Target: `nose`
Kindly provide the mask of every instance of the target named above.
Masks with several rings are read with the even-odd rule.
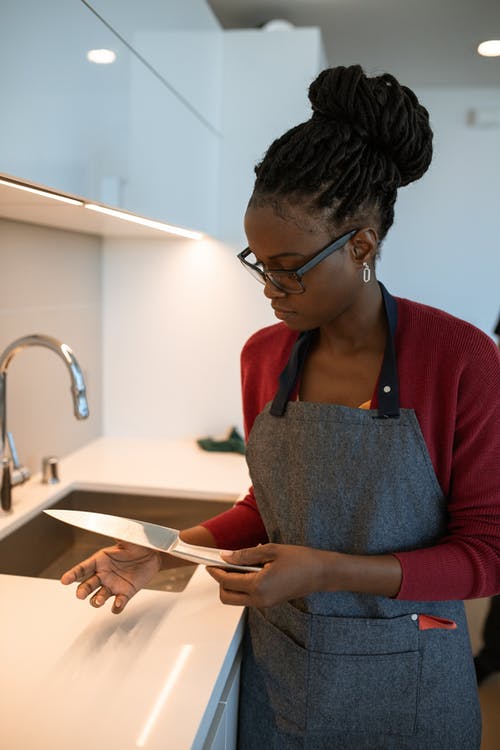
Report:
[[[266,277],[264,288],[264,294],[268,299],[281,298],[287,296],[287,293],[281,290],[277,287]]]

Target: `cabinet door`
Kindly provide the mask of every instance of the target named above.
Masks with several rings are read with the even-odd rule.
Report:
[[[205,743],[203,746],[203,750],[226,750],[226,704],[221,701],[218,705],[214,718]]]
[[[228,680],[229,689],[227,693],[225,707],[225,728],[226,735],[225,746],[225,750],[236,750],[238,722],[239,692],[240,674],[240,666],[241,658],[237,658],[237,670],[234,674],[232,680]]]
[[[211,725],[203,746],[203,750],[236,750],[238,710],[239,688],[241,656],[238,654],[232,667],[224,688]]]
[[[222,55],[222,30],[203,0],[147,1],[98,0],[98,8],[106,24],[83,3],[74,1],[0,0],[0,172],[171,223],[213,232],[215,225],[218,153],[222,139],[218,127]],[[88,50],[105,47],[117,54],[114,64],[97,65],[86,58]]]

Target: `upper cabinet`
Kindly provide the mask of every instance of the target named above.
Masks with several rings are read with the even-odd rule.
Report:
[[[306,90],[324,62],[320,31],[312,27],[272,33],[260,29],[223,31],[205,0],[49,0],[0,0],[0,94],[3,112],[0,121],[0,172],[166,222],[206,232],[238,248],[243,241],[243,214],[252,188],[255,166],[274,137],[310,115]],[[88,50],[105,48],[116,53],[116,62],[104,66],[87,61]]]
[[[3,107],[0,122],[0,172],[166,221],[214,233],[216,217],[216,183],[221,144],[219,109],[221,78],[222,30],[203,0],[181,0],[133,2],[98,0],[88,3],[81,0],[51,0],[50,4],[33,0],[2,0],[0,7],[0,95]],[[116,52],[116,62],[102,66],[88,61],[87,51],[105,48]]]

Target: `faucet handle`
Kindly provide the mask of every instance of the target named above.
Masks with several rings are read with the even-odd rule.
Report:
[[[0,493],[1,506],[3,510],[8,511],[11,509],[11,484],[10,463],[10,459],[6,456],[2,456],[1,459]]]
[[[16,448],[13,436],[11,432],[7,432],[7,438],[12,458],[13,466],[13,470],[10,476],[10,486],[12,487],[23,483],[30,478],[30,471],[25,465],[20,465]]]
[[[20,467],[18,456],[13,435],[9,430],[7,433],[7,438],[12,458],[13,464],[14,469],[19,469]]]

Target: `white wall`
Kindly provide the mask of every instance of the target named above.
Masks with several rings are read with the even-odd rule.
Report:
[[[200,241],[176,240],[156,241],[106,240],[103,248],[104,428],[104,434],[160,438],[192,438],[197,436],[222,434],[232,425],[242,426],[240,390],[239,354],[244,341],[255,329],[275,321],[262,295],[262,288],[241,268],[233,250],[213,240]]]
[[[435,136],[433,162],[427,174],[419,182],[400,190],[396,208],[396,220],[382,249],[379,276],[395,294],[412,298],[443,309],[473,323],[491,335],[500,310],[500,235],[498,226],[500,158],[500,128],[478,128],[467,125],[467,114],[470,109],[500,107],[500,88],[479,89],[459,88],[431,88],[417,90],[420,101],[429,109]]]
[[[13,433],[20,460],[34,472],[40,471],[42,456],[54,454],[60,456],[66,455],[101,434],[101,405],[102,399],[101,376],[102,351],[101,324],[101,257],[100,240],[96,237],[0,219],[0,263],[2,286],[0,297],[0,354],[15,339],[29,334],[40,333],[53,336],[68,344],[73,350],[83,371],[87,387],[90,415],[86,421],[77,421],[74,417],[69,375],[63,361],[54,353],[39,346],[20,351],[12,360],[7,371],[7,428]]]

